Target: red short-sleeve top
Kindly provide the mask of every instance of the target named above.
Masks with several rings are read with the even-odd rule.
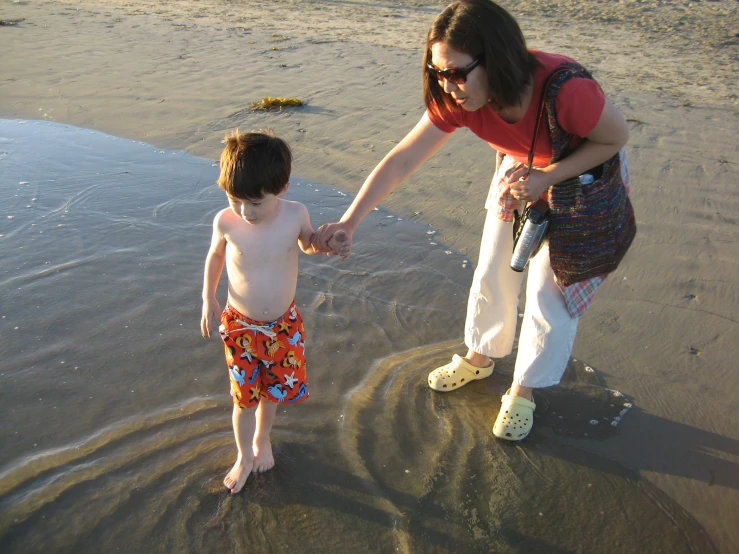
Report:
[[[565,56],[531,50],[541,65],[535,70],[533,96],[526,113],[522,119],[515,123],[509,123],[501,119],[490,104],[474,112],[467,112],[461,108],[450,111],[433,103],[427,110],[427,114],[436,127],[445,132],[450,133],[461,127],[466,127],[491,145],[495,150],[506,154],[523,163],[527,162],[539,104],[543,82],[552,70],[563,62],[570,62],[574,60]],[[571,145],[576,148],[595,127],[599,120],[605,104],[606,97],[598,83],[592,80],[583,78],[572,78],[559,89],[556,100],[557,120],[561,127],[576,138]],[[548,129],[545,120],[539,130],[534,151],[534,165],[540,167],[548,166],[552,153]]]

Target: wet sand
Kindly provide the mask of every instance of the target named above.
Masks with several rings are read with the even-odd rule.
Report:
[[[379,209],[367,219],[368,234],[349,262],[320,257],[303,260],[296,301],[305,315],[311,401],[279,410],[273,439],[277,464],[272,472],[249,479],[242,494],[232,497],[220,483],[234,456],[226,372],[218,339],[203,341],[197,335],[199,281],[191,277],[201,268],[210,219],[224,203],[212,161],[79,128],[40,121],[2,121],[0,128],[13,198],[0,254],[9,263],[4,278],[3,321],[6,327],[0,346],[5,354],[2,397],[9,432],[0,463],[0,543],[5,551],[108,552],[123,540],[131,551],[280,551],[432,552],[632,551],[711,552],[714,545],[699,524],[673,501],[625,466],[563,443],[564,436],[586,442],[612,440],[634,407],[633,399],[609,387],[601,371],[573,358],[561,385],[537,395],[536,432],[521,447],[491,440],[488,429],[512,374],[513,356],[499,361],[495,375],[448,396],[430,392],[424,375],[461,348],[460,339],[449,340],[447,330],[463,325],[458,305],[470,284],[471,261],[438,241],[435,228]],[[342,191],[295,179],[289,197],[306,203],[316,223],[337,218],[351,199]]]
[[[449,396],[430,395],[423,385],[428,368],[461,348],[465,291],[477,254],[484,194],[492,174],[493,153],[468,133],[461,133],[385,204],[383,215],[435,231],[438,252],[423,231],[384,235],[380,221],[364,223],[356,237],[356,255],[348,266],[326,261],[302,277],[302,293],[318,315],[312,316],[316,377],[308,414],[297,422],[288,414],[277,434],[279,470],[253,484],[251,496],[224,502],[217,487],[232,455],[218,345],[197,343],[199,281],[210,216],[219,204],[207,171],[181,194],[146,198],[144,223],[132,224],[102,198],[73,186],[40,213],[60,214],[77,203],[82,214],[67,236],[37,237],[18,251],[18,214],[34,203],[9,175],[7,155],[2,160],[3,195],[12,198],[0,232],[7,265],[2,291],[3,354],[12,361],[3,372],[3,405],[13,405],[2,454],[3,514],[25,511],[20,527],[3,517],[5,540],[16,548],[32,536],[49,546],[55,535],[37,534],[47,514],[62,528],[74,520],[66,545],[112,548],[103,530],[124,513],[131,520],[117,527],[120,538],[135,529],[134,542],[169,536],[168,521],[183,529],[212,529],[207,539],[166,538],[195,551],[198,544],[236,544],[259,536],[259,527],[307,516],[301,531],[325,547],[332,530],[356,547],[379,536],[388,550],[424,551],[424,545],[497,543],[501,551],[577,551],[607,535],[606,551],[617,552],[649,536],[643,522],[672,520],[682,530],[671,551],[736,551],[739,541],[731,515],[739,509],[737,470],[737,265],[737,98],[731,85],[737,62],[736,3],[725,1],[690,5],[629,3],[629,12],[613,13],[609,2],[510,3],[533,47],[564,52],[587,64],[631,122],[630,161],[640,233],[623,266],[609,279],[581,324],[569,373],[573,386],[546,392],[536,432],[526,444],[510,449],[491,441],[488,433],[508,371]],[[441,3],[323,2],[258,3],[15,3],[2,6],[0,18],[26,20],[0,29],[0,116],[68,123],[208,158],[216,157],[226,130],[271,127],[295,145],[297,178],[334,187],[332,211],[313,198],[313,220],[339,213],[369,171],[421,116],[419,45]],[[608,389],[620,392],[633,406],[613,432],[584,436],[582,408],[604,418],[615,418]],[[66,304],[89,286],[113,319],[89,344],[91,306]],[[303,109],[275,114],[251,112],[248,105],[266,96],[296,96],[308,102]],[[14,327],[33,326],[33,338],[55,336],[52,348],[32,348],[8,334]],[[169,245],[137,234],[162,216],[175,236]],[[65,359],[86,358],[91,365],[76,380],[70,368],[50,378]],[[132,380],[136,402],[107,399],[108,388],[126,389]],[[116,368],[96,386],[95,373],[107,366],[102,348],[113,351]],[[36,179],[74,178],[80,165],[63,166]],[[235,531],[245,511],[258,514],[246,539]],[[569,544],[583,520],[592,521],[593,537]],[[129,186],[139,196],[152,185],[141,173]],[[103,511],[89,509],[102,481],[114,488],[97,499]],[[128,321],[149,319],[156,326],[128,332]],[[109,258],[117,276],[111,283],[99,277]],[[40,409],[52,395],[64,417]],[[139,526],[133,514],[157,514],[150,526]],[[589,484],[602,492],[587,501],[578,491]],[[192,520],[171,515],[193,501]],[[188,379],[174,382],[166,375],[185,366]],[[625,520],[615,516],[618,506],[636,506]],[[387,259],[387,241],[397,246],[398,258]],[[115,309],[120,291],[126,291],[123,314]],[[158,184],[180,171],[168,166]],[[135,446],[140,452],[132,466],[125,464]],[[420,266],[435,277],[413,278]],[[117,213],[111,234],[105,213]],[[295,477],[307,466],[308,484]],[[164,327],[167,340],[150,341]],[[67,454],[87,445],[83,458]],[[543,509],[530,496],[545,497]]]

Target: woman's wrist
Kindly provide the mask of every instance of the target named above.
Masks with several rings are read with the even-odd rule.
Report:
[[[561,176],[561,170],[558,163],[556,163],[541,169],[540,171],[545,177],[546,186],[545,191],[551,187],[561,182],[568,177]]]
[[[342,224],[346,231],[353,234],[360,221],[356,221],[356,217],[352,214],[345,213],[339,221],[338,223]]]

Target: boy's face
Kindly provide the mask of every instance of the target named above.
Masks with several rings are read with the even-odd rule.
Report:
[[[269,193],[259,199],[248,199],[236,198],[228,195],[229,205],[234,213],[249,224],[254,225],[270,220],[277,208],[279,203],[279,196]]]

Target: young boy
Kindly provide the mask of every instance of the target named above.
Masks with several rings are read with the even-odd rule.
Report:
[[[298,275],[298,247],[307,254],[320,254],[310,245],[313,232],[307,208],[303,204],[282,199],[288,190],[292,156],[288,145],[269,131],[240,134],[236,132],[225,139],[226,146],[221,156],[218,184],[227,194],[230,207],[219,212],[214,219],[212,240],[205,264],[201,331],[204,338],[210,337],[216,321],[220,318],[219,332],[224,343],[234,405],[232,420],[238,453],[236,462],[223,481],[232,494],[240,492],[250,472],[265,472],[274,466],[270,434],[278,403],[300,403],[308,397],[304,347],[305,335],[301,316],[294,302]],[[215,293],[225,263],[228,276],[228,301],[222,313]],[[348,254],[349,244],[345,234],[334,238],[330,248],[345,258]]]

